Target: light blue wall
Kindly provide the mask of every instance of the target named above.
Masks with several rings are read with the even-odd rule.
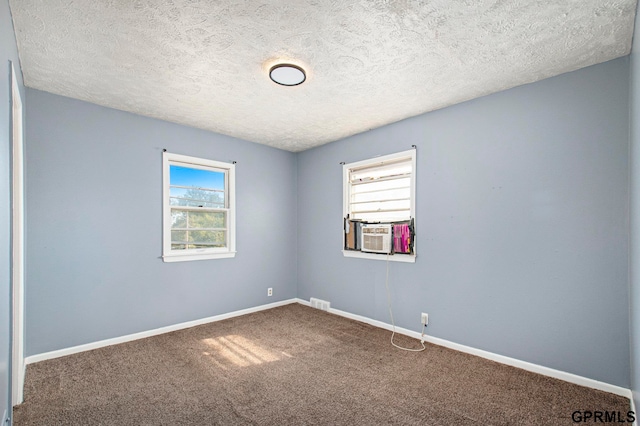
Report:
[[[208,132],[135,115],[27,88],[26,134],[27,144],[27,226],[26,355],[32,355],[198,319],[296,297],[296,156],[292,153]],[[236,161],[237,255],[234,259],[165,263],[161,260],[162,148],[171,152],[223,161]],[[274,288],[274,297],[267,297],[267,287]]]
[[[419,116],[304,152],[298,155],[298,298],[317,297],[331,302],[332,307],[389,323],[385,287],[386,262],[342,257],[342,180],[341,161],[350,162],[408,149],[417,144],[417,260],[415,264],[391,263],[389,275],[396,325],[420,332],[420,312],[430,314],[428,335],[624,387],[629,387],[628,240],[628,58],[623,58]]]
[[[640,28],[637,14],[634,35],[634,45],[630,58],[630,162],[630,281],[630,332],[631,364],[631,386],[636,409],[640,409],[640,278],[640,49],[638,45],[640,38]]]
[[[4,421],[3,414],[10,414],[10,381],[11,297],[10,289],[11,283],[11,173],[10,167],[11,149],[11,92],[10,61],[14,63],[18,76],[19,83],[22,88],[22,79],[8,0],[0,0],[0,421]]]

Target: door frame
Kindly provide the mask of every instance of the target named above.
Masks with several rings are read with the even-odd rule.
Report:
[[[24,355],[24,208],[24,155],[23,132],[23,105],[16,74],[15,64],[11,61],[11,109],[12,125],[11,129],[12,151],[12,240],[12,284],[11,288],[12,300],[12,355],[11,362],[12,370],[11,381],[12,385],[11,394],[12,407],[23,402],[23,393],[25,372]]]

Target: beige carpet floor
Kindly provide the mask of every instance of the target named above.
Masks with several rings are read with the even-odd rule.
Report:
[[[390,345],[388,331],[296,304],[286,306],[166,334],[29,365],[26,374],[25,401],[14,410],[14,425],[391,425],[572,425],[572,412],[579,410],[620,411],[624,416],[629,409],[629,400],[615,395],[575,385],[434,345],[419,353],[402,352]],[[395,336],[400,344],[417,346],[418,342],[404,336]]]

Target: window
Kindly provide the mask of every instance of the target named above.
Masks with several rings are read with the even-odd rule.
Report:
[[[168,262],[235,257],[235,165],[227,163],[163,152],[163,261]]]
[[[370,253],[363,250],[361,238],[371,241],[370,234],[393,232],[393,239],[381,248],[370,250],[381,252],[387,251],[387,247],[396,247],[395,253],[398,254],[398,239],[404,239],[405,244],[408,228],[413,234],[413,220],[415,216],[415,149],[343,165],[344,188],[343,213],[345,220],[345,256],[384,259],[388,257]],[[415,262],[415,252],[411,241],[410,253],[397,256],[391,256],[389,260]],[[390,227],[384,226],[373,227],[367,225],[372,223],[381,224],[391,224],[391,231],[386,231]],[[401,228],[404,236],[398,235]],[[389,248],[390,253],[394,253],[394,249]],[[377,241],[383,238],[376,236]]]

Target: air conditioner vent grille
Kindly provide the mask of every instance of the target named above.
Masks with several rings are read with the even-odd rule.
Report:
[[[361,249],[363,252],[390,253],[391,249],[391,224],[377,224],[373,225],[362,225],[362,240]]]

